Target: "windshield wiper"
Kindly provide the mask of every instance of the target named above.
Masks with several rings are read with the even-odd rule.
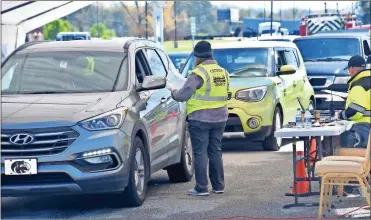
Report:
[[[36,92],[22,92],[17,94],[58,94],[67,93],[69,92],[65,92],[59,91],[61,92],[55,91],[40,91]]]
[[[342,58],[338,58],[326,57],[328,58],[324,58],[316,59],[316,61],[350,61],[347,59]]]
[[[312,59],[304,59],[304,62],[316,62],[318,60]]]

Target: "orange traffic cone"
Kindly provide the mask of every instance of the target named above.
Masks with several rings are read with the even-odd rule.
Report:
[[[296,174],[297,178],[307,178],[305,167],[304,159],[304,152],[302,151],[297,151],[297,157],[296,170]],[[307,181],[297,181],[297,191],[295,191],[295,186],[293,183],[292,189],[292,193],[295,194],[304,194],[309,193],[309,185]]]
[[[317,148],[316,143],[316,139],[314,138],[312,138],[310,144],[310,160],[309,162],[310,166],[313,166],[313,164],[318,157],[318,155],[316,155]]]

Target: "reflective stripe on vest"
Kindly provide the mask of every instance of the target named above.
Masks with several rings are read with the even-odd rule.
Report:
[[[210,101],[224,101],[228,100],[228,96],[210,96],[211,86],[211,82],[210,77],[207,70],[201,66],[197,68],[204,74],[204,75],[206,79],[206,86],[206,90],[205,95],[201,96],[203,95],[194,94],[193,97],[194,98],[199,100]],[[225,70],[224,73],[226,79],[227,85],[228,83],[228,78]],[[211,63],[204,62],[204,64],[214,64],[214,62],[209,62]]]
[[[363,115],[366,116],[371,117],[371,111],[369,110],[365,110],[367,111],[364,111]]]

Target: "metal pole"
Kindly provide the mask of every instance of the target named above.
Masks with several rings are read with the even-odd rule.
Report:
[[[264,0],[264,16],[263,14],[264,18],[264,23],[266,20],[266,4]]]
[[[273,28],[273,0],[271,0],[271,13],[270,18],[271,16],[270,21],[271,19],[270,31],[272,37],[273,32],[272,34]]]
[[[99,30],[99,8],[98,1],[96,2],[97,8],[97,37],[98,39],[100,35]]]
[[[327,8],[327,2],[324,2],[325,12],[326,13],[328,13]]]
[[[174,27],[175,25],[174,30],[174,36],[175,34],[174,39],[174,48],[178,48],[177,39],[177,19],[176,4],[178,2],[174,1]]]
[[[146,23],[146,39],[148,39],[148,3],[149,2],[145,1],[145,9]]]

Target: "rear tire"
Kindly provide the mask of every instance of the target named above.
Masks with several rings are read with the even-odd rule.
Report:
[[[172,165],[167,168],[167,172],[170,180],[170,182],[174,183],[185,182],[189,182],[192,178],[194,174],[193,154],[192,147],[190,139],[189,130],[188,132],[188,127],[186,124],[186,126],[183,137],[182,148],[181,159],[180,163]]]
[[[147,151],[145,149],[143,142],[139,137],[135,137],[131,156],[129,176],[129,180],[128,185],[123,193],[122,199],[124,206],[133,207],[137,207],[142,205],[145,200],[147,191],[147,186],[149,174],[149,159]]]
[[[281,129],[282,127],[282,114],[279,108],[277,107],[276,106],[274,113],[273,119],[272,126],[271,134],[263,141],[263,146],[264,150],[273,151],[278,151],[280,148],[282,144],[282,138],[276,138],[274,135],[275,131]]]

